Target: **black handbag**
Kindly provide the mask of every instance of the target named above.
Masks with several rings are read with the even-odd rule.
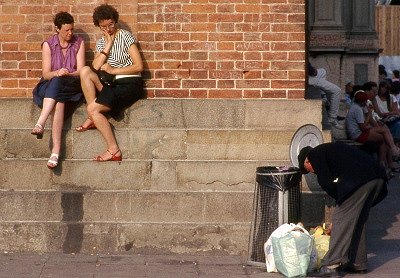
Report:
[[[102,84],[108,86],[114,86],[115,84],[115,76],[116,75],[112,74],[105,72],[107,71],[99,70],[98,73],[99,78]]]

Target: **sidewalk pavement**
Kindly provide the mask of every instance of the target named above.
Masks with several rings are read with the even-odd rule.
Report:
[[[264,277],[268,278],[285,277],[278,273],[267,273],[265,269],[246,264],[248,258],[240,256],[192,255],[162,255],[158,254],[148,255],[131,254],[127,252],[118,254],[106,254],[102,255],[50,253],[42,254],[20,253],[4,253],[0,257],[0,278],[24,278],[28,277],[45,278],[105,277],[109,278],[138,277],[170,278],[193,277],[244,277],[259,278]],[[390,180],[388,197],[371,211],[367,234],[368,241],[369,273],[362,275],[346,275],[346,277],[374,277],[391,278],[400,277],[400,177],[397,176]]]

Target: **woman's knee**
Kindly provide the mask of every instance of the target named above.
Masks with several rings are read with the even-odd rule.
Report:
[[[88,66],[84,66],[80,71],[80,77],[86,77],[91,73],[93,72],[91,68]]]

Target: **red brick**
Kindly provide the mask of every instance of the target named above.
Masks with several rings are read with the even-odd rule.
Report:
[[[262,93],[262,98],[285,98],[287,97],[287,93],[286,90],[263,90]]]
[[[305,70],[301,71],[289,71],[288,75],[289,79],[294,80],[294,79],[301,80],[305,80],[306,76],[306,74]]]
[[[271,83],[271,87],[276,89],[283,88],[287,89],[291,88],[293,89],[300,88],[304,87],[304,81],[290,80],[272,80]]]
[[[166,42],[164,45],[164,50],[167,51],[178,50],[178,51],[182,50],[182,43],[178,42]]]
[[[18,69],[18,65],[19,65],[18,61],[3,61],[2,63],[1,61],[1,65],[0,63],[2,69]]]
[[[182,98],[189,97],[189,90],[185,89],[171,89],[173,90],[167,89],[155,89],[154,92],[155,97],[163,97],[178,98]]]
[[[208,61],[196,61],[192,62],[183,62],[182,65],[183,68],[196,69],[216,69],[216,62]]]
[[[304,99],[305,93],[305,91],[303,90],[289,90],[287,95],[288,99]]]
[[[19,64],[19,69],[26,69],[30,70],[31,69],[40,68],[42,64],[42,62],[40,61],[21,61]]]
[[[289,52],[289,58],[287,58],[291,61],[305,61],[306,57],[305,59],[306,54],[304,50],[303,52]]]
[[[253,80],[247,79],[249,80],[237,80],[236,83],[236,88],[246,89],[253,88],[270,88],[271,86],[271,81],[269,80],[257,80],[251,79]]]
[[[220,13],[234,13],[235,11],[235,5],[234,5],[230,3],[228,4],[223,4],[217,5],[217,12]]]
[[[219,80],[217,83],[217,87],[220,88],[224,89],[229,88],[235,88],[235,81],[233,80]]]
[[[224,50],[234,50],[235,48],[235,43],[233,42],[218,42],[217,45],[217,49],[221,51]]]
[[[204,61],[208,60],[208,52],[196,52],[192,51],[191,53],[190,51],[190,58],[191,60]]]
[[[189,70],[185,69],[181,70],[156,70],[154,76],[154,78],[159,79],[166,79],[170,78],[177,79],[184,79],[189,78]]]
[[[22,88],[16,88],[6,89],[0,88],[0,97],[25,97],[29,96],[27,93],[27,90]],[[31,96],[32,96],[31,94],[30,95]]]
[[[190,77],[192,80],[195,79],[207,79],[208,77],[208,71],[206,70],[190,70]]]
[[[144,24],[139,24],[138,27],[141,31],[152,32],[161,32],[163,29],[163,25],[160,23],[142,23]]]
[[[197,80],[182,80],[182,88],[216,88],[216,81],[214,80],[209,80],[205,79],[203,80],[199,79]]]
[[[35,87],[38,82],[38,80],[26,79],[21,79],[23,80],[19,80],[19,82],[17,83],[19,83],[18,87],[21,88],[31,88],[31,90]]]
[[[18,43],[14,42],[16,43],[5,43],[7,42],[3,43],[2,44],[1,46],[3,51],[18,51],[18,45],[19,47]]]
[[[5,79],[1,80],[1,87],[4,88],[17,88],[18,86],[18,80],[14,79]]]
[[[209,93],[209,98],[227,98],[238,99],[242,98],[242,90],[238,90],[230,89],[229,90],[225,89],[226,90],[210,90]]]
[[[183,43],[183,50],[191,51],[196,50],[200,50],[211,51],[216,50],[216,43],[214,42],[203,42],[199,41],[201,42],[191,42]]]
[[[163,83],[163,87],[166,88],[181,88],[181,80],[164,80]]]
[[[233,60],[235,61],[239,60],[243,60],[243,54],[239,52],[235,52],[231,51],[232,52],[213,52],[209,54],[210,61],[211,60]]]
[[[190,89],[190,94],[189,96],[193,98],[207,98],[208,96],[208,92],[207,90],[203,90],[199,89],[201,90],[192,89],[191,91]]]
[[[263,71],[263,78],[266,79],[274,80],[275,79],[286,79],[288,78],[287,71],[278,71],[274,70],[276,71]]]
[[[194,22],[208,22],[208,14],[191,14],[190,17],[191,20],[189,21],[193,23]]]
[[[152,79],[150,80],[146,80],[145,83],[145,87],[148,88],[162,88],[163,81],[162,80],[158,80]]]
[[[232,71],[222,70],[212,70],[214,71],[210,71],[209,76],[210,79],[231,79],[235,80],[236,79],[241,79],[243,76],[243,72],[241,71],[236,71],[230,70]]]
[[[266,51],[270,50],[270,43],[268,42],[240,42],[236,43],[236,50],[241,51]]]
[[[184,4],[182,7],[182,12],[185,13],[207,13],[214,14],[216,11],[216,6],[212,4],[188,4],[190,5]]]
[[[261,98],[261,90],[244,90],[243,93],[243,97],[246,98]]]
[[[189,59],[189,52],[175,51],[173,52],[167,52],[155,53],[155,59],[158,60],[185,60]]]
[[[231,61],[218,61],[216,64],[217,67],[215,67],[219,70],[232,70],[232,68],[235,68],[235,62]]]
[[[257,71],[258,70],[255,70],[251,71],[245,71],[243,75],[244,79],[261,79],[262,77],[262,72],[261,70]]]
[[[212,22],[242,22],[243,20],[243,15],[241,14],[213,14],[209,15],[209,21]]]
[[[215,23],[189,23],[185,24],[186,23],[182,24],[182,31],[185,32],[196,32],[200,31],[209,32],[215,31],[216,27]]]
[[[208,41],[208,33],[200,32],[202,33],[194,33],[190,34],[190,41]]]
[[[188,41],[189,37],[189,34],[185,33],[182,33],[175,32],[171,33],[163,33],[155,34],[155,40],[158,41]]]
[[[271,30],[273,32],[285,32],[289,33],[296,32],[304,32],[305,28],[305,25],[303,24],[285,24],[275,23],[270,27],[272,27]]]

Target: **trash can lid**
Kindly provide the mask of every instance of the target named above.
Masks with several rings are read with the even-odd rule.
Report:
[[[316,146],[323,143],[323,139],[321,131],[315,125],[307,124],[302,126],[297,130],[293,136],[291,141],[289,154],[291,162],[293,166],[298,167],[298,159],[297,157],[301,149],[307,146],[315,147]]]

